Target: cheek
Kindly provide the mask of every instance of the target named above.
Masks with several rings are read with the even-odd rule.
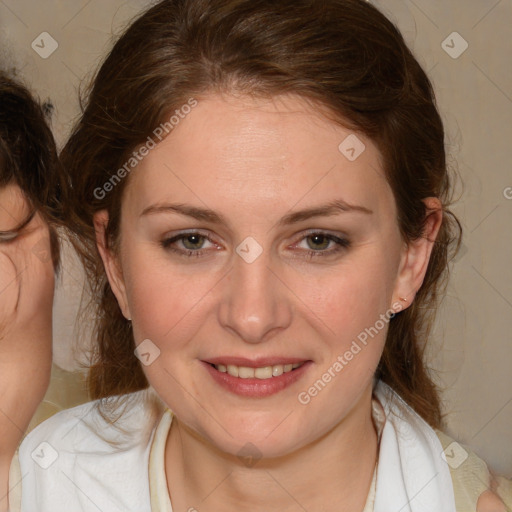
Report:
[[[338,267],[329,277],[325,276],[317,280],[314,287],[306,286],[308,280],[304,279],[303,297],[308,297],[310,312],[308,316],[315,325],[316,335],[321,331],[317,346],[318,364],[313,374],[305,383],[298,398],[300,405],[308,404],[308,415],[323,415],[325,424],[338,421],[341,414],[352,406],[355,400],[371,382],[383,350],[389,323],[389,315],[391,311],[393,275],[384,259],[367,257],[355,263],[347,263],[346,267]]]
[[[160,344],[167,340],[172,339],[174,345],[185,342],[192,337],[193,331],[199,323],[194,321],[194,317],[200,312],[202,300],[214,284],[213,278],[208,275],[191,274],[190,270],[177,271],[164,262],[151,257],[151,251],[135,250],[126,251],[123,263],[127,298],[133,321],[134,332],[136,340],[147,338],[151,339]]]
[[[317,317],[321,319],[326,328],[330,330],[332,335],[341,340],[356,336],[361,330],[372,325],[391,307],[394,277],[393,273],[382,257],[369,258],[359,258],[357,262],[351,261],[332,269],[332,272],[324,272],[313,281],[310,276],[301,278],[302,286],[297,293]]]
[[[314,402],[319,414],[327,404],[336,404],[330,412],[332,421],[337,420],[339,412],[350,406],[352,400],[361,393],[362,389],[370,383],[382,353],[389,325],[389,315],[391,311],[394,277],[392,261],[382,257],[382,250],[375,246],[369,250],[359,252],[357,258],[346,259],[346,263],[336,268],[329,276],[325,275],[315,283],[314,287],[306,286],[308,280],[304,279],[303,297],[311,299],[308,305],[314,314],[309,313],[312,322],[317,318],[314,329],[318,336],[320,328],[320,343],[317,347],[318,366],[302,391],[305,398]],[[326,388],[323,392],[324,383]]]

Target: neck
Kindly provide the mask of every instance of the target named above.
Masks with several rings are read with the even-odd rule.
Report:
[[[277,510],[287,512],[306,510],[322,510],[326,512],[352,512],[362,510],[368,494],[377,458],[377,436],[371,415],[371,387],[369,387],[349,414],[330,431],[316,441],[282,457],[270,459],[261,459],[249,468],[238,457],[220,452],[205,441],[174,417],[166,445],[165,462],[169,493],[174,511],[198,510],[202,512],[261,511]]]

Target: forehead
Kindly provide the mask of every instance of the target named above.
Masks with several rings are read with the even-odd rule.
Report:
[[[258,214],[276,208],[287,209],[306,206],[322,200],[343,199],[350,203],[365,204],[375,210],[393,208],[392,193],[384,177],[378,149],[371,140],[326,118],[313,106],[298,96],[284,96],[268,99],[214,95],[199,99],[197,105],[177,123],[170,134],[144,157],[133,172],[126,196],[131,205],[130,211],[141,210],[150,202],[180,200],[227,211],[231,206]]]

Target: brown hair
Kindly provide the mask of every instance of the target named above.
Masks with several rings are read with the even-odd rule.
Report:
[[[191,99],[217,91],[266,97],[282,94],[296,94],[321,107],[341,125],[368,135],[380,149],[384,169],[396,199],[399,226],[404,240],[412,240],[422,236],[427,213],[422,198],[438,196],[443,204],[443,223],[433,250],[425,279],[410,308],[397,314],[390,322],[385,348],[376,375],[398,392],[433,428],[441,425],[440,397],[422,358],[428,335],[448,269],[449,251],[453,241],[460,243],[460,222],[448,211],[452,190],[445,159],[443,125],[436,107],[432,85],[397,29],[375,6],[361,0],[164,0],[152,7],[127,28],[103,63],[89,92],[85,110],[61,155],[72,181],[73,205],[70,226],[75,235],[73,242],[86,268],[96,318],[94,359],[87,379],[92,398],[108,397],[147,388],[148,384],[134,351],[134,339],[107,280],[96,245],[92,219],[95,212],[107,208],[110,220],[107,229],[108,244],[117,255],[121,200],[130,177],[118,181],[108,194],[97,194],[136,149],[176,109]]]
[[[67,204],[66,195],[66,178],[59,161],[55,141],[46,120],[43,108],[32,96],[26,87],[0,71],[0,188],[14,183],[20,188],[28,203],[34,211],[38,211],[49,226],[51,257],[56,274],[60,273],[60,245],[56,228],[63,225],[66,216],[64,212]],[[14,231],[21,229],[29,219],[24,219]]]

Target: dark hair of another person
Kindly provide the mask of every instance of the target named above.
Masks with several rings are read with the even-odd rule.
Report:
[[[57,275],[60,270],[60,245],[56,228],[63,225],[65,217],[66,197],[66,178],[59,161],[55,141],[46,120],[42,107],[33,97],[27,88],[4,73],[0,71],[0,187],[17,184],[34,214],[37,210],[49,226],[51,254],[53,265]],[[21,228],[30,219],[20,219],[18,227],[14,231]]]
[[[380,150],[383,168],[396,200],[399,230],[405,242],[423,236],[427,211],[422,199],[435,196],[443,203],[443,223],[433,249],[425,278],[411,305],[390,320],[384,352],[375,375],[388,384],[432,426],[438,428],[442,419],[439,391],[423,358],[434,316],[445,287],[449,260],[460,244],[461,225],[449,209],[453,192],[445,156],[443,124],[437,109],[432,83],[405,43],[398,29],[375,7],[362,0],[164,0],[151,7],[124,32],[100,68],[88,92],[83,113],[61,155],[72,182],[72,209],[70,221],[73,241],[87,272],[95,318],[95,348],[88,379],[91,398],[113,397],[149,387],[134,350],[135,346],[132,332],[109,285],[96,244],[92,214],[106,208],[110,218],[106,233],[110,249],[118,255],[121,201],[130,176],[120,179],[115,174],[154,130],[192,97],[198,100],[218,92],[267,98],[282,94],[295,94],[305,99],[341,125],[369,137]],[[118,180],[107,194],[94,194],[107,183]]]

